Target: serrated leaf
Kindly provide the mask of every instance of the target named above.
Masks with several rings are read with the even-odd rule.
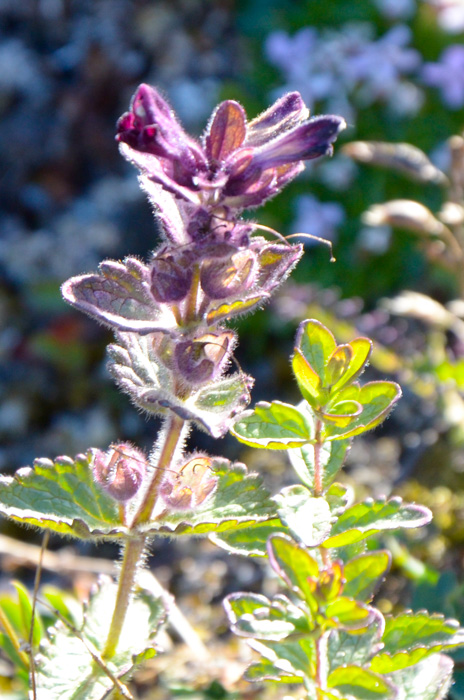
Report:
[[[328,677],[327,684],[329,688],[335,688],[343,693],[354,697],[358,700],[373,700],[383,698],[388,698],[394,696],[394,688],[383,678],[379,675],[368,670],[360,668],[357,666],[350,665],[343,667],[339,667],[333,670]]]
[[[278,514],[282,522],[286,525],[297,540],[310,547],[317,546],[323,542],[329,534],[332,526],[333,518],[329,505],[326,499],[322,497],[312,497],[311,492],[303,485],[294,485],[282,489],[280,493],[274,497],[278,507]]]
[[[337,440],[335,441],[328,441],[323,443],[319,452],[319,456],[321,467],[323,488],[326,489],[332,482],[343,465],[348,450],[350,445],[350,440]],[[307,444],[300,447],[293,448],[288,450],[289,459],[293,467],[300,478],[309,488],[314,489],[314,445]]]
[[[330,537],[321,544],[327,548],[340,547],[355,543],[381,531],[402,528],[411,528],[420,527],[431,521],[432,515],[428,508],[413,504],[403,504],[402,499],[398,497],[394,497],[388,500],[384,498],[368,499],[347,509],[338,519],[331,530]]]
[[[157,331],[168,332],[175,329],[177,325],[175,318],[167,304],[158,304],[151,293],[149,267],[133,257],[128,257],[122,262],[108,260],[101,263],[99,267],[99,273],[77,276],[66,281],[62,287],[63,297],[68,303],[108,326],[125,331],[134,331],[140,333],[148,333]]]
[[[271,534],[284,533],[288,531],[279,518],[274,518],[267,521],[254,523],[249,527],[217,533],[212,533],[209,537],[213,543],[231,553],[238,554],[244,554],[248,556],[267,556],[267,541]]]
[[[37,700],[101,700],[114,686],[113,680],[98,666],[94,664],[86,644],[96,653],[101,654],[105,644],[115,603],[117,588],[110,580],[102,579],[98,589],[92,597],[86,611],[84,625],[77,633],[59,621],[54,629],[49,630],[51,640],[42,643],[36,666]],[[135,666],[133,658],[153,646],[154,637],[164,617],[164,609],[160,601],[152,597],[147,591],[139,590],[136,596],[131,602],[115,655],[107,665],[111,673],[119,679]]]
[[[227,432],[235,417],[239,413],[248,405],[250,399],[249,390],[253,381],[246,375],[237,373],[194,391],[184,400],[177,397],[177,377],[159,360],[152,336],[143,336],[133,333],[120,333],[116,335],[120,345],[110,345],[108,351],[111,358],[109,368],[120,388],[127,393],[138,407],[153,414],[165,414],[169,409],[183,419],[195,421],[199,427],[208,432],[214,437],[221,437]]]
[[[53,462],[47,459],[36,459],[32,468],[25,467],[18,470],[13,477],[0,476],[0,512],[17,521],[63,534],[86,539],[92,536],[100,537],[104,536],[119,537],[126,533],[127,528],[121,524],[120,515],[117,502],[113,499],[94,482],[91,468],[92,454],[89,450],[86,455],[77,455],[74,460],[68,457],[59,457]]]
[[[366,602],[370,601],[390,567],[391,561],[391,556],[389,552],[384,550],[380,550],[360,555],[345,564],[344,569],[344,577],[346,582],[343,589],[344,594],[357,600],[361,600]]]
[[[400,697],[405,700],[441,700],[446,696],[452,684],[453,662],[451,658],[442,654],[434,654],[425,660],[407,668],[391,673],[389,677],[400,692]]]
[[[230,463],[227,459],[215,458],[212,464],[212,473],[218,480],[216,489],[201,503],[196,505],[194,510],[176,509],[172,507],[166,508],[154,520],[139,527],[142,534],[158,534],[167,536],[202,535],[238,530],[262,521],[267,521],[275,518],[276,507],[268,492],[263,485],[261,477],[255,473],[248,473],[245,465],[238,463]]]
[[[376,381],[368,383],[361,387],[355,384],[347,387],[337,394],[337,402],[355,401],[362,406],[362,411],[349,424],[347,428],[339,427],[332,422],[325,425],[322,436],[324,440],[334,440],[350,438],[372,429],[383,421],[401,395],[401,389],[395,382]]]
[[[377,610],[373,608],[370,622],[368,628],[360,633],[353,634],[342,629],[334,629],[330,631],[328,639],[328,649],[327,656],[331,671],[339,666],[350,665],[364,666],[382,647],[381,640],[385,625],[384,619],[381,613]]]
[[[456,647],[464,645],[464,630],[459,628],[459,623],[455,620],[447,620],[441,615],[435,614],[431,615],[425,612],[413,613],[409,611],[395,617],[386,617],[386,627],[382,640],[385,646],[382,650],[371,662],[371,669],[381,673],[389,673],[417,663],[432,654],[451,650]]]
[[[315,610],[318,606],[316,601],[314,601],[313,593],[308,580],[310,578],[317,578],[319,573],[319,566],[316,560],[311,556],[307,550],[301,547],[289,537],[281,535],[274,535],[269,540],[268,546],[269,562],[274,570],[286,583],[290,587],[295,591],[308,603],[310,609]]]
[[[303,445],[311,440],[311,425],[305,413],[296,407],[277,401],[271,403],[265,402],[259,402],[253,411],[245,411],[231,429],[231,433],[241,442],[250,446],[269,449],[286,449]]]

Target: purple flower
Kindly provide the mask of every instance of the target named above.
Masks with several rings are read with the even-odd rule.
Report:
[[[439,61],[435,63],[426,63],[423,69],[422,76],[425,83],[431,86],[437,87],[441,90],[442,98],[446,105],[452,109],[460,109],[464,104],[464,46],[456,44],[448,47],[442,53]]]
[[[131,111],[124,114],[118,122],[118,135],[123,155],[141,170],[151,183],[155,183],[182,200],[197,206],[200,211],[219,212],[227,218],[230,210],[239,211],[248,207],[255,207],[276,194],[303,169],[303,161],[332,153],[332,144],[346,124],[340,116],[325,116],[308,119],[308,111],[299,93],[288,93],[257,118],[249,123],[241,105],[231,100],[221,103],[214,112],[200,144],[188,136],[181,127],[170,107],[154,88],[141,84],[132,100]]]

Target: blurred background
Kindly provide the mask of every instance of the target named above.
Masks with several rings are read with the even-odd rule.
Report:
[[[114,139],[115,125],[140,81],[157,85],[175,108],[185,128],[199,136],[218,100],[240,100],[251,118],[288,90],[299,90],[313,113],[343,114],[349,126],[336,144],[334,158],[310,164],[299,179],[257,213],[256,219],[286,235],[300,231],[332,241],[336,263],[331,263],[327,246],[306,240],[306,256],[269,307],[236,324],[241,339],[236,359],[257,380],[252,399],[298,400],[288,361],[297,323],[314,316],[330,326],[340,343],[365,334],[377,342],[369,377],[388,377],[401,383],[405,396],[386,425],[367,439],[354,441],[346,477],[355,481],[360,494],[398,492],[433,508],[435,526],[405,543],[395,540],[398,567],[412,579],[411,585],[393,581],[384,599],[386,608],[406,595],[431,608],[449,605],[448,613],[464,618],[464,594],[459,584],[464,558],[464,300],[464,139],[464,0],[303,0],[0,0],[0,470],[9,473],[39,457],[74,454],[121,438],[149,449],[159,424],[144,419],[115,388],[106,370],[105,347],[112,334],[64,304],[58,288],[69,276],[94,270],[103,257],[146,256],[159,242],[150,209],[138,187],[136,173],[119,155]],[[260,469],[269,487],[274,490],[292,478],[279,454],[244,449],[228,437],[216,444],[195,432],[194,445]],[[202,569],[178,563],[190,594],[202,589],[205,571],[213,571],[207,592],[211,600],[228,591],[229,567],[218,563],[216,573],[207,555]],[[241,587],[258,577],[254,565],[244,561]],[[2,532],[17,535],[19,530],[3,521]]]

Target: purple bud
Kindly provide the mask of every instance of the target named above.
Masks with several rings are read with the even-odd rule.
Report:
[[[191,341],[177,342],[175,348],[175,358],[178,370],[188,383],[194,385],[200,385],[216,378],[222,373],[235,343],[235,336],[232,331],[206,334]]]
[[[256,256],[250,249],[238,250],[232,246],[223,246],[225,254],[207,259],[203,263],[201,269],[201,286],[206,295],[211,299],[222,299],[239,294],[248,290],[255,283],[257,272]]]
[[[246,141],[246,145],[255,147],[260,146],[280,134],[291,129],[302,121],[309,117],[309,112],[301,96],[298,92],[292,92],[287,94],[278,100],[262,114],[249,123]]]
[[[213,460],[209,457],[205,455],[196,455],[183,465],[179,470],[177,474],[173,476],[169,475],[161,485],[159,493],[166,505],[173,509],[182,510],[191,510],[205,501],[210,496],[217,486],[218,478],[214,473],[212,466]]]
[[[93,474],[96,482],[111,496],[117,501],[122,502],[130,500],[138,491],[143,481],[146,472],[147,462],[145,454],[128,443],[120,443],[115,445],[111,445],[109,450],[105,452],[97,449],[93,451]]]
[[[164,303],[178,302],[184,299],[187,295],[191,287],[193,274],[192,269],[192,260],[189,259],[187,253],[176,256],[170,251],[156,255],[152,261],[151,266],[151,291],[153,296],[156,301]]]

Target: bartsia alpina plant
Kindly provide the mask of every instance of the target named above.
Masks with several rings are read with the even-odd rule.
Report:
[[[226,609],[234,632],[248,639],[263,658],[247,670],[249,680],[299,683],[310,700],[439,699],[450,684],[452,661],[442,653],[464,642],[455,622],[424,614],[385,617],[369,603],[391,563],[388,551],[367,551],[366,538],[381,531],[425,525],[431,519],[428,509],[393,498],[368,499],[357,505],[349,488],[335,481],[353,438],[383,422],[402,392],[392,381],[357,382],[371,353],[371,341],[362,337],[340,346],[328,329],[315,320],[303,322],[298,332],[291,366],[303,398],[298,406],[266,401],[247,411],[253,379],[240,371],[230,371],[238,335],[226,325],[229,320],[263,306],[302,256],[302,246],[257,235],[258,225],[240,217],[244,209],[258,206],[275,195],[303,169],[305,160],[327,155],[345,122],[337,116],[310,117],[299,93],[289,93],[251,122],[238,102],[225,101],[217,107],[200,142],[186,135],[168,104],[155,89],[143,84],[136,92],[129,111],[118,121],[117,136],[122,154],[140,170],[140,183],[148,196],[161,229],[162,241],[144,263],[136,257],[102,262],[98,272],[72,277],[61,288],[67,302],[114,330],[115,342],[108,347],[111,376],[140,410],[163,418],[150,455],[123,441],[70,458],[41,459],[0,482],[0,511],[16,521],[86,540],[116,540],[124,546],[118,584],[101,580],[78,623],[61,599],[53,629],[32,628],[26,653],[19,637],[25,636],[21,621],[33,617],[24,591],[17,606],[28,609],[9,624],[0,605],[4,646],[25,677],[29,674],[35,700],[102,700],[108,696],[132,698],[126,681],[136,666],[156,653],[155,636],[166,615],[164,598],[143,588],[136,578],[152,537],[207,536],[221,548],[246,556],[266,556],[289,593],[270,598],[240,592],[227,598]],[[271,497],[258,476],[241,463],[186,450],[186,440],[193,424],[217,438],[230,431],[238,440],[253,447],[287,451],[300,482]]]

